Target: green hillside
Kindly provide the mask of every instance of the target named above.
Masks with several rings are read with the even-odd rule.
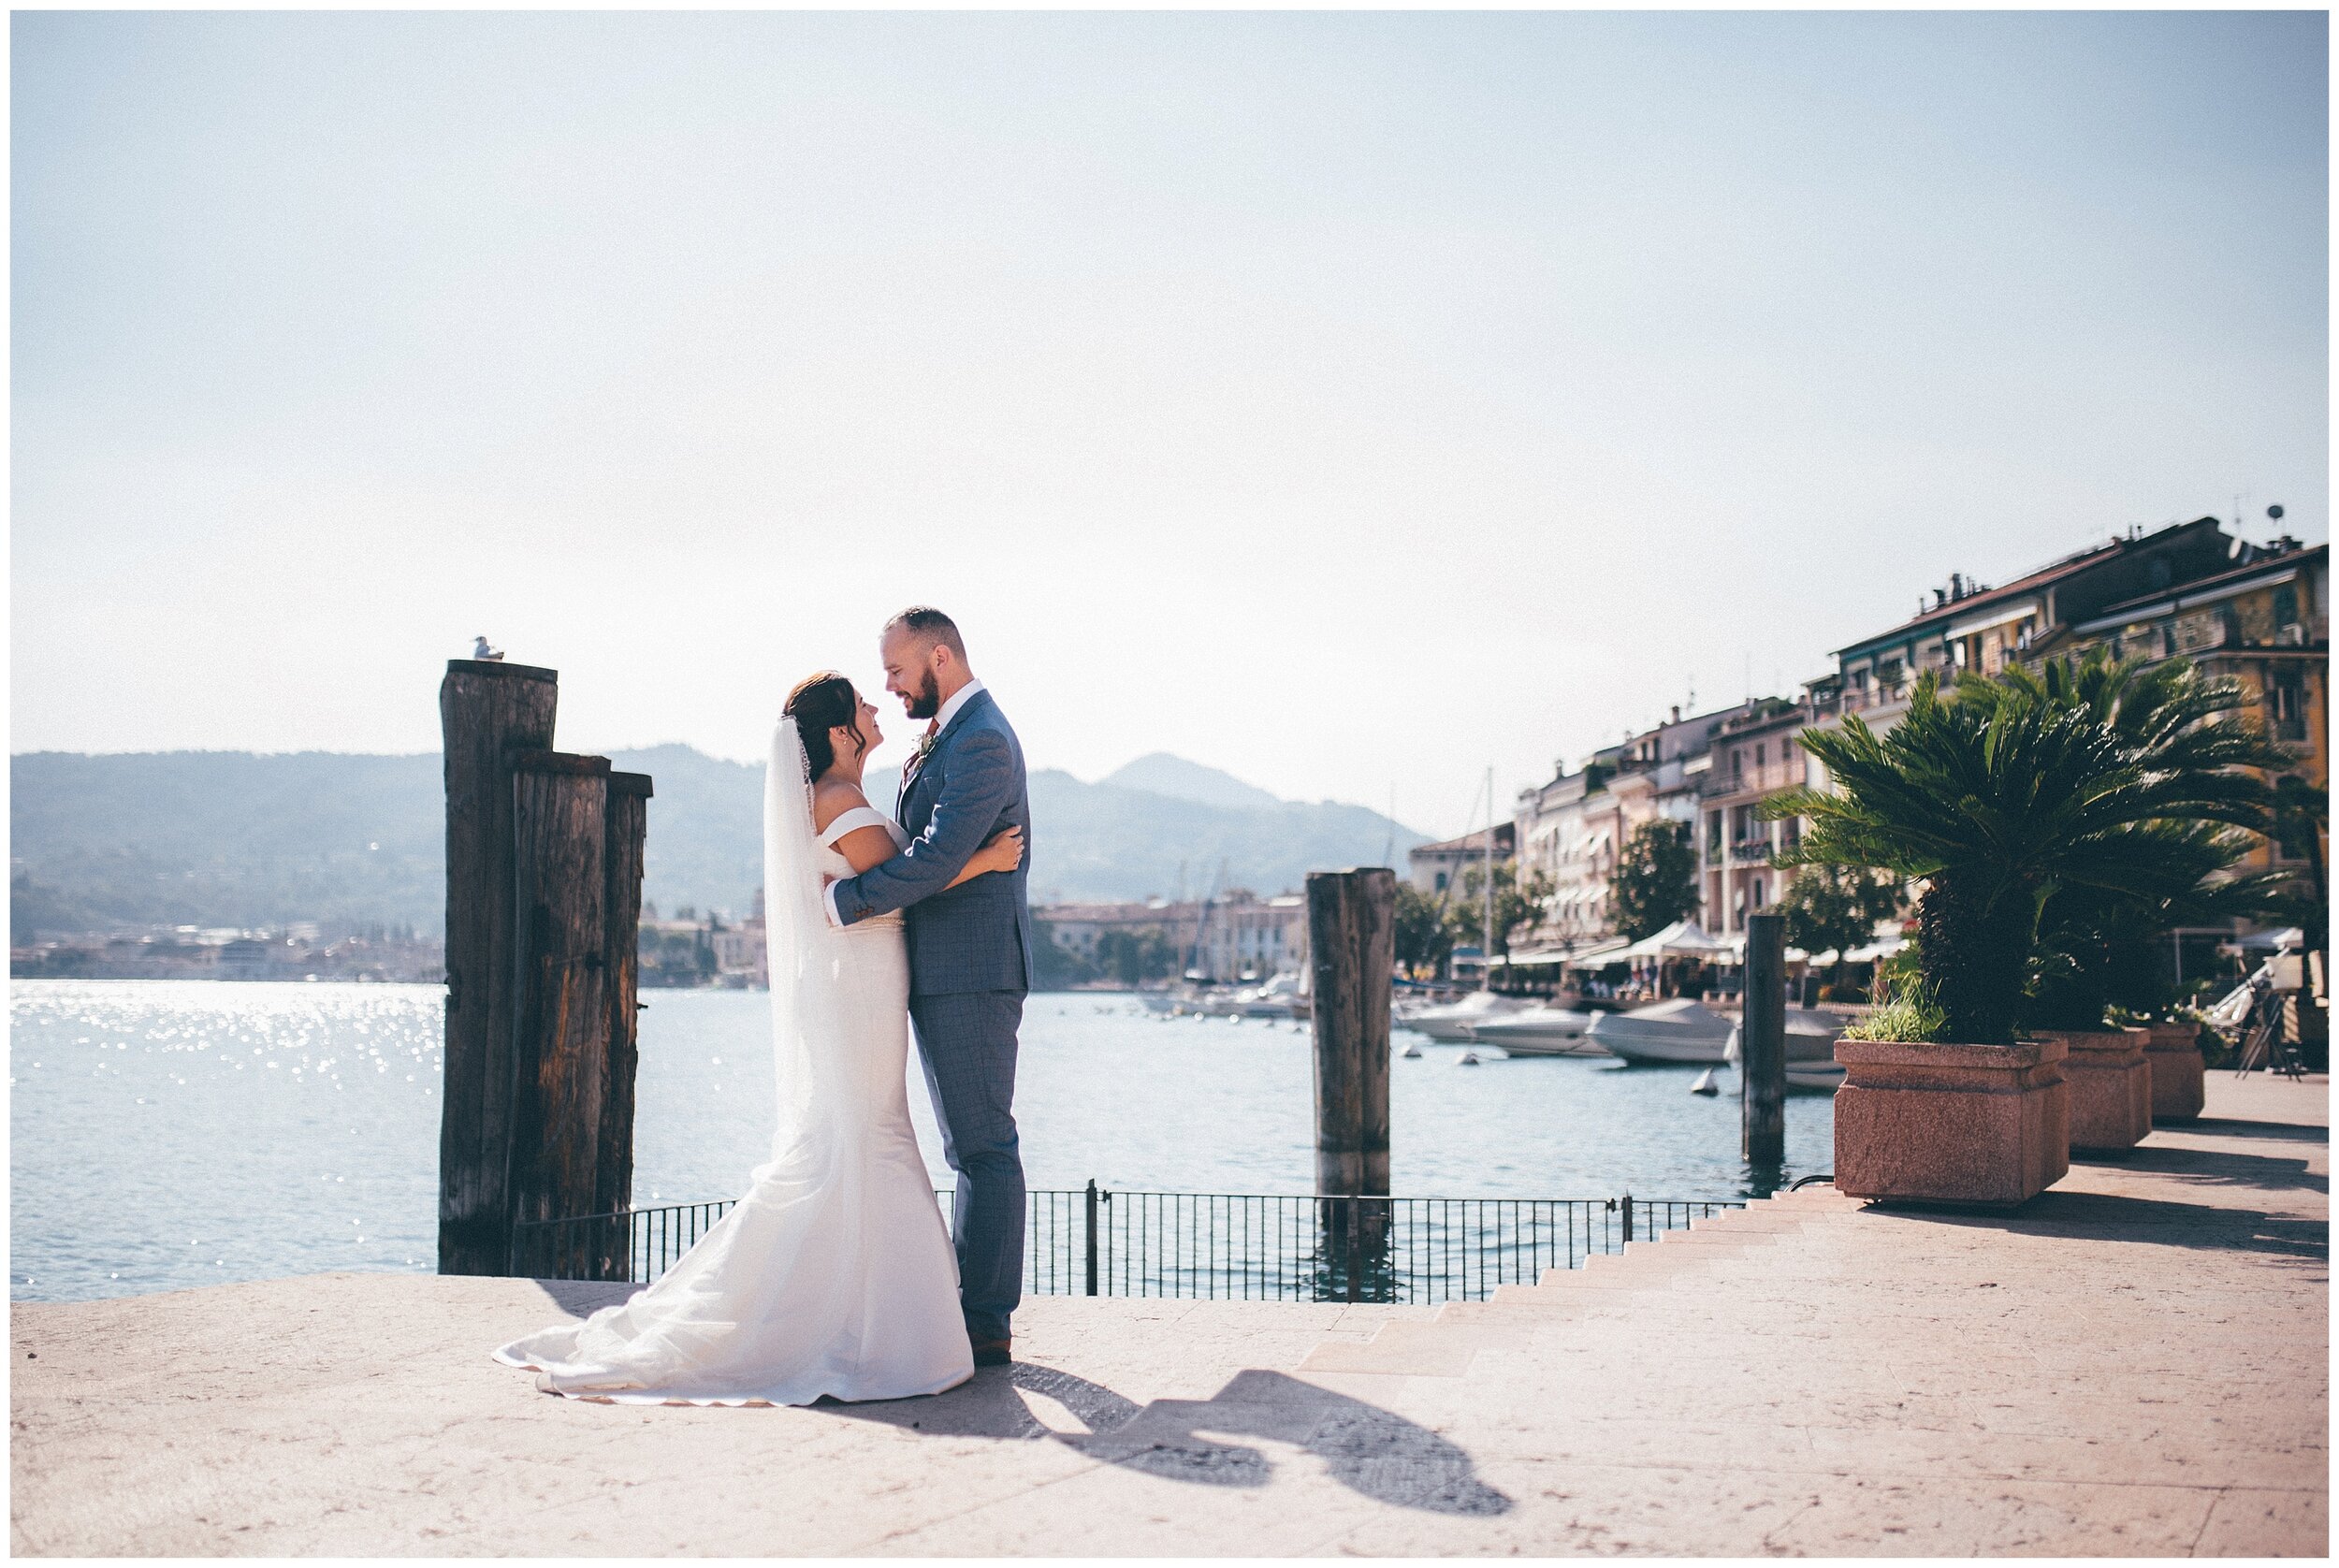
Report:
[[[329,925],[392,925],[436,933],[443,922],[443,804],[439,757],[181,752],[111,755],[29,753],[11,758],[12,922],[17,941],[39,931],[75,932],[118,923],[258,926],[312,919]],[[1214,883],[1269,893],[1297,888],[1307,870],[1381,862],[1393,835],[1397,857],[1423,837],[1364,807],[1329,804],[1216,805],[1041,771],[1032,775],[1035,899],[1118,899],[1178,893],[1199,893]],[[673,745],[610,755],[616,766],[653,776],[645,893],[662,913],[687,907],[745,913],[761,876],[762,769]],[[891,774],[870,777],[872,798],[891,801]],[[1189,783],[1215,771],[1180,762],[1180,778]],[[1220,774],[1222,800],[1250,788]]]

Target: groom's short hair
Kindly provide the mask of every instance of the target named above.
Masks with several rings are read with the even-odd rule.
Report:
[[[948,646],[963,664],[966,656],[964,643],[955,622],[941,610],[929,606],[913,606],[899,613],[889,620],[884,631],[901,628],[929,646],[937,643]]]

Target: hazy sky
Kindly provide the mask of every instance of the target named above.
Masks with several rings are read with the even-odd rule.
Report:
[[[1094,777],[1147,750],[1170,749],[1291,797],[1354,799],[1451,834],[1491,762],[1504,794],[1679,703],[1792,687],[1957,570],[1993,581],[2132,525],[2284,506],[2293,532],[2328,537],[2327,46],[2322,14],[15,14],[13,31],[13,748],[434,749],[438,675],[476,632],[562,675],[561,743],[577,749],[680,740],[726,756],[760,756],[785,688],[822,664],[874,682],[876,626],[916,600],[950,608],[1038,764]]]

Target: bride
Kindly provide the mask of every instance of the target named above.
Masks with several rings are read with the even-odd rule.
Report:
[[[894,855],[906,838],[897,824],[867,804],[861,783],[866,757],[882,740],[876,711],[843,675],[823,672],[796,686],[783,709],[766,777],[766,915],[779,1113],[771,1154],[738,1203],[651,1286],[582,1321],[539,1331],[494,1352],[497,1361],[538,1372],[540,1388],[569,1397],[616,1402],[730,1404],[885,1400],[941,1392],[970,1378],[974,1366],[958,1299],[957,1265],[909,1119],[906,1095],[908,968],[899,914],[833,929],[821,907],[823,877],[851,877]],[[1010,828],[981,848],[957,879],[1015,869],[1023,854],[1020,835]]]

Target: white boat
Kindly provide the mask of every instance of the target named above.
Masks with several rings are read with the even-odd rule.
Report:
[[[1439,1042],[1459,1043],[1470,1038],[1463,1027],[1526,1009],[1525,1001],[1489,991],[1480,991],[1456,1003],[1424,1009],[1404,1022],[1405,1026]]]
[[[1729,1020],[1687,998],[1677,998],[1630,1011],[1601,1014],[1585,1032],[1585,1039],[1629,1062],[1717,1065],[1722,1062],[1733,1026]]]
[[[1716,1067],[1708,1067],[1693,1084],[1691,1092],[1697,1095],[1709,1096],[1718,1096],[1720,1092],[1719,1087],[1715,1081]]]
[[[1846,1025],[1842,1018],[1819,1009],[1788,1008],[1785,1019],[1785,1083],[1791,1089],[1830,1093],[1842,1084],[1846,1069],[1835,1060],[1834,1046]],[[1741,1061],[1741,1033],[1733,1026],[1725,1050],[1726,1060],[1736,1065]]]
[[[1535,1007],[1504,1016],[1487,1019],[1464,1024],[1465,1038],[1475,1043],[1495,1045],[1513,1056],[1555,1055],[1604,1056],[1608,1053],[1598,1044],[1586,1039],[1586,1032],[1593,1021],[1591,1014],[1553,1007]]]

